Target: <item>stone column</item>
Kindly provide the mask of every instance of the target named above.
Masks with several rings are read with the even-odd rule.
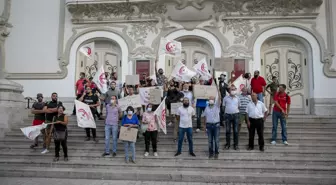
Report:
[[[8,21],[9,20],[11,4],[11,0],[6,0],[3,12],[0,18],[0,138],[4,137],[6,132],[10,130],[17,124],[23,123],[24,116],[26,112],[24,105],[24,98],[22,94],[23,90],[23,86],[15,82],[6,79],[5,62],[5,42],[10,33],[12,26]]]

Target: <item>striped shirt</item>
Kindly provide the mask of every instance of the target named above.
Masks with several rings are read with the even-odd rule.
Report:
[[[240,95],[239,97],[240,101],[239,112],[242,113],[246,113],[247,105],[251,102],[251,98],[250,95]]]

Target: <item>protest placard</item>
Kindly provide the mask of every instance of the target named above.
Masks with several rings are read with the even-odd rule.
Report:
[[[177,109],[182,106],[182,103],[171,103],[171,113],[172,115],[176,115]]]
[[[156,105],[159,105],[161,102],[161,96],[162,92],[161,89],[150,89],[150,91],[149,95],[150,95],[149,99],[149,103]]]
[[[128,129],[128,127],[123,127],[123,126],[120,128],[119,139],[123,141],[136,142],[137,139],[138,129],[132,128]]]
[[[131,96],[127,96],[118,100],[118,105],[119,105],[121,110],[124,111],[126,110],[128,106],[133,106],[131,107],[136,108],[141,107],[141,104],[140,95],[133,95]]]
[[[140,83],[139,79],[139,75],[126,75],[126,81],[125,81],[127,85],[136,85]]]
[[[194,97],[198,99],[209,99],[210,96],[216,97],[218,93],[216,86],[197,85],[194,85]]]

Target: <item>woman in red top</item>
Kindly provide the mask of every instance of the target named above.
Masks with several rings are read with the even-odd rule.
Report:
[[[265,79],[263,77],[259,76],[260,73],[257,69],[254,73],[254,78],[252,78],[251,83],[251,88],[252,92],[256,93],[257,95],[258,100],[262,102],[264,102],[265,90],[265,86],[267,85]]]

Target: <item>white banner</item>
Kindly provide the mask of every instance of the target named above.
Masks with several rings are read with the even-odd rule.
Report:
[[[159,106],[154,113],[155,114],[158,121],[159,126],[162,131],[166,134],[167,134],[166,121],[166,116],[165,99],[166,99],[165,97]]]
[[[79,51],[89,58],[92,59],[94,59],[94,42],[92,42],[90,43],[85,45],[80,48]]]
[[[139,88],[139,92],[141,105],[147,105],[149,104],[150,96],[150,90],[153,89],[157,89],[158,87],[158,86],[154,87],[151,87]],[[160,91],[161,89],[161,98],[163,95],[163,87],[159,87]]]
[[[44,123],[40,125],[26,127],[22,128],[20,128],[23,133],[28,139],[33,140],[39,135],[40,135],[42,129],[45,129],[47,126],[48,125]]]
[[[169,55],[175,57],[181,56],[182,48],[181,42],[178,42],[174,40],[169,40],[165,38],[161,38],[160,43],[159,51],[159,55],[163,55],[164,54]]]
[[[128,106],[132,106],[134,109],[140,107],[142,107],[141,102],[141,100],[140,95],[133,95],[131,96],[127,96],[118,100],[118,104],[121,110],[124,111],[126,110]]]
[[[96,73],[93,79],[93,81],[97,86],[102,93],[106,93],[108,91],[107,80],[105,75],[104,66],[102,65],[101,67]]]
[[[75,100],[76,110],[76,115],[77,119],[78,127],[85,128],[96,128],[96,124],[90,108],[89,105],[83,103],[77,100]]]
[[[242,90],[246,85],[246,79],[245,81],[242,75],[240,76],[232,83],[237,89],[237,93],[240,94]]]
[[[196,76],[196,72],[192,71],[191,70],[186,67],[188,66],[186,66],[180,62],[178,62],[175,66],[171,74],[172,77],[175,77],[176,80],[179,81],[189,82],[190,81],[192,77]]]
[[[201,60],[195,65],[193,67],[200,76],[201,74],[201,79],[204,80],[208,80],[212,78],[212,76],[209,72],[208,70],[208,66],[206,61],[204,57],[202,60]]]

